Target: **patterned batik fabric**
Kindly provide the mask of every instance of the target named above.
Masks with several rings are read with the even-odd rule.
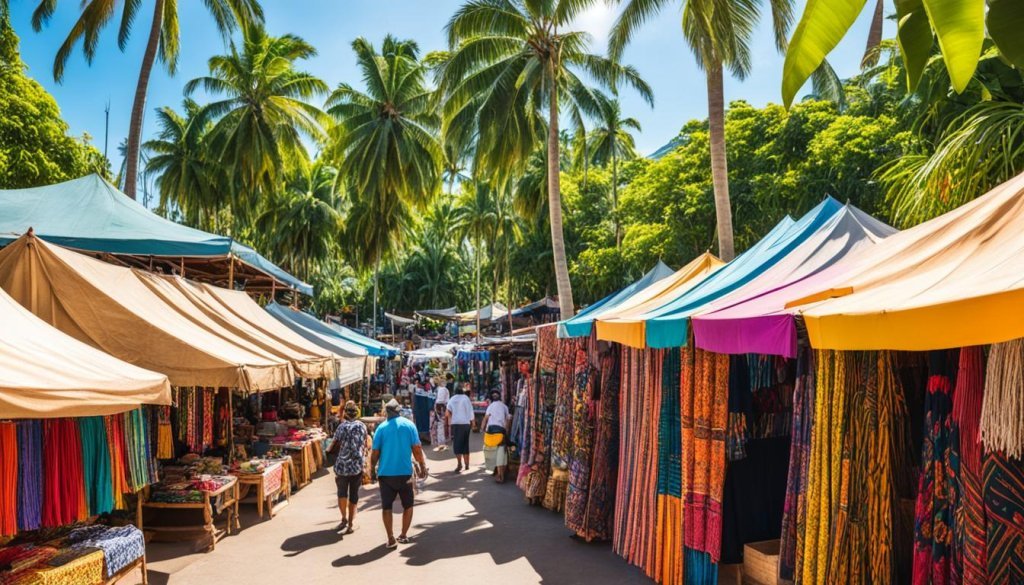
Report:
[[[551,445],[551,464],[555,469],[567,470],[574,436],[573,399],[576,375],[576,364],[581,360],[585,361],[585,353],[580,350],[576,339],[559,339],[559,355],[556,378],[557,391],[556,395]],[[581,359],[580,352],[584,354]]]
[[[592,385],[597,383],[597,376],[592,374],[586,352],[581,348],[577,353],[574,382],[572,389],[572,411],[573,433],[569,459],[569,476],[565,506],[565,523],[568,528],[581,535],[585,531],[586,513],[590,487],[594,441],[594,403],[591,397],[593,390]]]
[[[983,349],[979,346],[961,349],[959,366],[953,402],[951,445],[954,477],[958,492],[954,515],[954,565],[963,585],[982,585],[987,583],[987,573],[985,543],[985,509],[982,494],[982,450],[979,435],[979,425],[983,398],[985,366]]]
[[[680,349],[671,349],[663,352],[661,383],[661,400],[658,427],[657,527],[659,546],[653,566],[653,577],[656,581],[666,583],[678,583],[683,575],[682,538],[681,461],[682,455],[680,417],[681,392],[680,387]]]
[[[986,552],[988,582],[994,584],[1024,583],[1024,538],[1024,461],[1010,458],[998,452],[985,452],[984,457],[984,483],[983,492],[986,520]]]
[[[692,348],[692,343],[683,360],[681,376],[682,489],[684,510],[683,519],[684,543],[687,549],[709,554],[711,562],[717,563],[721,554],[722,506],[726,460],[725,440],[728,412],[729,356]],[[689,581],[692,567],[686,563],[685,570]]]
[[[596,413],[593,454],[590,478],[589,498],[585,515],[585,526],[577,533],[586,540],[609,540],[612,536],[612,526],[614,512],[619,455],[618,451],[619,447],[619,368],[618,351],[609,350],[600,357],[599,380],[594,397],[596,401]]]
[[[814,378],[813,353],[807,348],[801,348],[797,361],[797,378],[793,395],[793,411],[790,456],[780,546],[779,577],[781,581],[791,582],[796,574],[800,535],[805,522],[807,475],[810,456],[810,443],[813,420],[815,391]]]
[[[950,358],[947,352],[931,352],[929,359],[930,365],[925,400],[924,429],[915,516],[913,565],[913,585],[944,585],[951,582],[951,556],[953,540],[953,482],[948,481],[951,475],[951,415],[953,404],[952,380],[946,363]]]

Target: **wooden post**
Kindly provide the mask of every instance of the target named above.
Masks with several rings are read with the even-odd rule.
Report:
[[[186,276],[185,271],[185,261],[184,257],[181,257],[180,262],[180,272],[181,272],[180,276],[184,277]]]
[[[228,257],[229,259],[228,287],[229,290],[234,290],[234,268],[233,255],[229,253]]]

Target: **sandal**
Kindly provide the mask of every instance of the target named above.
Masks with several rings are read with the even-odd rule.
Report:
[[[396,541],[391,541],[385,544],[386,549],[393,549],[397,548],[398,544],[398,540],[394,540]]]
[[[400,536],[397,538],[397,542],[403,544],[411,544],[412,540],[411,537],[404,536]]]
[[[347,535],[352,534],[356,531],[357,527],[357,526],[353,525],[349,525],[343,534]]]

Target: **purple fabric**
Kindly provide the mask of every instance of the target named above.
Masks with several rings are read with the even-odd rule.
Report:
[[[797,349],[797,336],[793,314],[785,313],[726,319],[711,319],[693,318],[692,323],[697,347],[717,353],[732,354],[740,354],[751,353],[773,355],[780,355],[787,358],[795,358]]]

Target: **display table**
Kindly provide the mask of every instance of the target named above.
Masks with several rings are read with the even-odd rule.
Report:
[[[284,495],[285,500],[281,508],[290,501],[290,475],[288,471],[291,467],[289,458],[287,468],[284,462],[280,461],[269,462],[261,472],[249,472],[238,470],[230,472],[238,479],[239,487],[239,500],[245,499],[254,487],[256,491],[255,495],[259,519],[263,519],[265,506],[272,519],[279,508],[275,508],[273,501],[280,495]]]
[[[142,504],[144,529],[153,534],[155,540],[192,540],[206,536],[210,542],[205,550],[214,550],[217,541],[231,533],[232,527],[239,530],[240,524],[238,516],[239,486],[238,478],[231,476],[218,476],[217,480],[224,483],[212,489],[204,489],[201,481],[186,485],[154,486],[145,494],[146,501]],[[214,523],[215,508],[217,513],[226,512],[226,528],[219,532]],[[191,514],[196,522],[191,524],[187,523]]]
[[[63,585],[68,584],[111,585],[141,568],[143,584],[147,583],[144,535],[142,531],[133,526],[113,527],[97,524],[73,529],[64,536],[41,543],[24,542],[8,547],[0,548],[0,563],[5,569],[0,575],[0,583],[16,583],[20,585]]]
[[[293,473],[292,478],[297,488],[301,488],[308,484],[312,481],[312,477],[323,464],[324,456],[321,440],[306,440],[304,441],[272,442],[271,446],[286,452],[291,456],[293,462],[292,469]]]

